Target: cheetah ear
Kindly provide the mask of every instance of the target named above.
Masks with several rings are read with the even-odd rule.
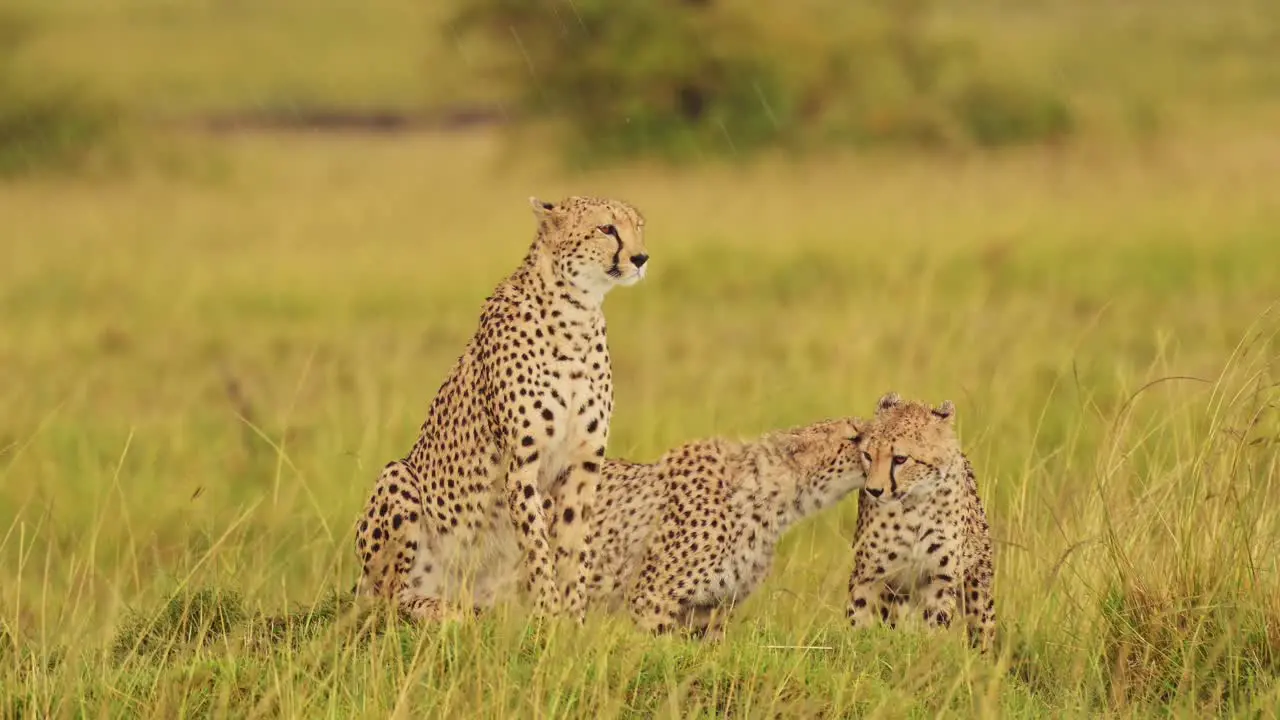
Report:
[[[861,442],[866,432],[867,423],[860,418],[854,418],[849,421],[852,428],[852,433],[849,439],[855,445]]]
[[[538,218],[539,226],[548,225],[554,228],[558,228],[561,223],[561,215],[557,212],[559,209],[554,203],[543,201],[534,196],[530,196],[529,201],[536,217]]]
[[[896,407],[900,405],[902,401],[901,396],[896,392],[890,391],[882,396],[878,401],[876,413],[879,414],[883,412]]]
[[[557,208],[554,203],[543,201],[533,196],[529,196],[529,202],[534,211],[535,215],[542,219]]]
[[[931,410],[932,414],[939,419],[949,422],[954,421],[955,407],[953,402],[949,400],[945,400],[939,405]]]

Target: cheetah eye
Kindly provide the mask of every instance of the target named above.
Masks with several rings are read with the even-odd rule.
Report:
[[[872,457],[868,452],[864,451],[862,454],[862,456],[865,460],[867,463],[871,463],[873,461]]]
[[[901,465],[906,462],[908,458],[905,456],[900,455],[896,455],[892,457],[892,463],[895,465]]]
[[[606,225],[598,226],[598,229],[604,234],[612,236],[617,238],[618,234],[617,229],[615,225],[610,224]]]

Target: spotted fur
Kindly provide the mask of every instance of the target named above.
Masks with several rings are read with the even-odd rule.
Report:
[[[700,634],[718,635],[732,606],[748,597],[769,571],[778,539],[795,522],[835,503],[863,483],[864,477],[853,440],[858,431],[856,419],[838,419],[771,433],[749,443],[717,438],[692,442],[669,451],[652,465],[610,459],[604,466],[596,531],[600,537],[601,562],[590,588],[592,598],[613,609],[626,608],[640,627],[658,633],[684,628]]]
[[[647,271],[642,215],[625,201],[573,196],[557,204],[530,199],[539,227],[523,263],[486,299],[477,330],[432,400],[418,439],[408,454],[384,467],[357,527],[356,547],[362,566],[359,593],[390,598],[405,614],[430,621],[492,605],[514,571],[523,590],[533,594],[537,615],[567,614],[582,621],[595,552],[588,533],[613,410],[613,387],[602,302],[612,287],[637,283]],[[562,475],[564,480],[553,493],[550,485]],[[552,516],[558,520],[555,533],[549,530]]]
[[[860,498],[855,544],[855,566],[850,580],[848,618],[856,628],[879,621],[895,625],[909,613],[918,613],[927,626],[949,626],[955,614],[963,612],[971,641],[985,652],[990,650],[994,634],[993,555],[989,527],[971,464],[963,453],[954,429],[955,407],[948,401],[935,408],[916,402],[905,402],[894,392],[880,398],[876,414],[857,441],[867,480]]]

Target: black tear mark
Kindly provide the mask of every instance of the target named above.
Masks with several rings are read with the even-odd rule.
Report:
[[[610,267],[607,271],[607,274],[613,277],[620,277],[621,273],[619,264],[621,255],[623,248],[623,244],[618,233],[616,226],[610,225],[602,229],[602,232],[614,238],[616,242],[616,249],[612,258],[612,263]]]

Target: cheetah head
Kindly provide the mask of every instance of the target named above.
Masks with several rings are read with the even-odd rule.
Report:
[[[856,440],[863,432],[864,421],[856,418],[841,418],[821,422],[791,431],[787,447],[793,461],[802,471],[796,499],[797,508],[803,516],[832,505],[854,490],[864,485],[866,479]]]
[[[549,247],[556,274],[580,289],[602,296],[614,287],[633,285],[645,276],[649,257],[643,239],[644,219],[636,208],[623,201],[601,198],[573,196],[556,203],[546,202],[531,196],[530,201],[539,223],[539,236]]]
[[[902,499],[908,496],[927,492],[938,485],[951,471],[951,467],[959,453],[959,444],[954,428],[955,406],[950,400],[935,407],[912,401],[904,401],[897,393],[889,392],[879,399],[874,417],[857,440],[860,461],[867,477],[864,493],[872,499]]]

